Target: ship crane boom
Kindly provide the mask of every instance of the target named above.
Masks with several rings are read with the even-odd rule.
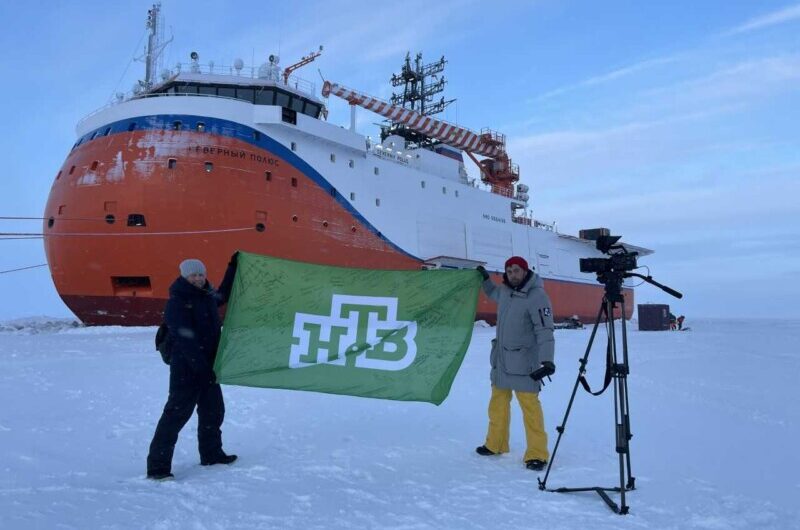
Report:
[[[490,184],[495,192],[508,196],[512,194],[514,184],[519,178],[519,168],[510,161],[505,149],[505,135],[486,129],[482,130],[480,134],[463,127],[430,117],[409,109],[398,106],[330,81],[325,81],[322,90],[322,96],[328,98],[331,94],[344,100],[352,105],[356,105],[376,113],[394,122],[403,124],[408,128],[436,139],[445,144],[465,151],[479,166],[483,182]],[[483,156],[487,158],[479,161],[473,155]]]

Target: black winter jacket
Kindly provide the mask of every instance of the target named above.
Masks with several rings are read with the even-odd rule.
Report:
[[[171,364],[180,363],[188,366],[195,375],[204,376],[211,374],[221,333],[221,323],[217,307],[223,302],[221,298],[208,281],[202,289],[194,286],[181,276],[174,281],[169,290],[170,296],[166,306],[164,318],[170,336]]]

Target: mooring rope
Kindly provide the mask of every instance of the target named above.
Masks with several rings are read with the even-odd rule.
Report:
[[[44,233],[22,232],[0,232],[0,239],[6,238],[25,238],[30,237],[34,238],[38,237],[42,238],[57,237],[79,237],[88,236],[107,237],[130,236],[152,236],[175,235],[187,235],[237,232],[253,230],[253,227],[246,227],[242,228],[222,229],[207,230],[185,231],[151,232],[129,233],[94,233],[90,232],[70,233]]]
[[[0,270],[0,274],[4,274],[8,273],[21,271],[31,269],[43,267],[47,267],[47,264],[39,264],[41,265],[37,265],[19,268],[1,271]]]

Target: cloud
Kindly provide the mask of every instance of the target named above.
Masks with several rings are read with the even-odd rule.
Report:
[[[670,56],[646,60],[599,75],[591,77],[573,84],[567,85],[536,96],[527,102],[530,103],[544,100],[559,96],[577,89],[598,85],[616,80],[654,67],[677,62],[681,59],[678,55]]]
[[[724,33],[724,35],[733,35],[751,32],[773,26],[800,20],[800,4],[796,4],[761,16],[755,17],[732,29]]]

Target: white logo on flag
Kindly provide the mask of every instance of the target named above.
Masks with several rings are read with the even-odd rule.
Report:
[[[406,369],[415,360],[417,349],[415,339],[418,324],[413,321],[397,321],[398,299],[393,297],[381,297],[338,295],[334,294],[332,298],[331,315],[319,315],[296,313],[293,330],[294,343],[290,349],[289,368],[298,368],[326,364],[345,366],[349,364],[359,368],[395,371]],[[353,357],[353,352],[361,352]],[[348,361],[348,352],[352,360]]]

